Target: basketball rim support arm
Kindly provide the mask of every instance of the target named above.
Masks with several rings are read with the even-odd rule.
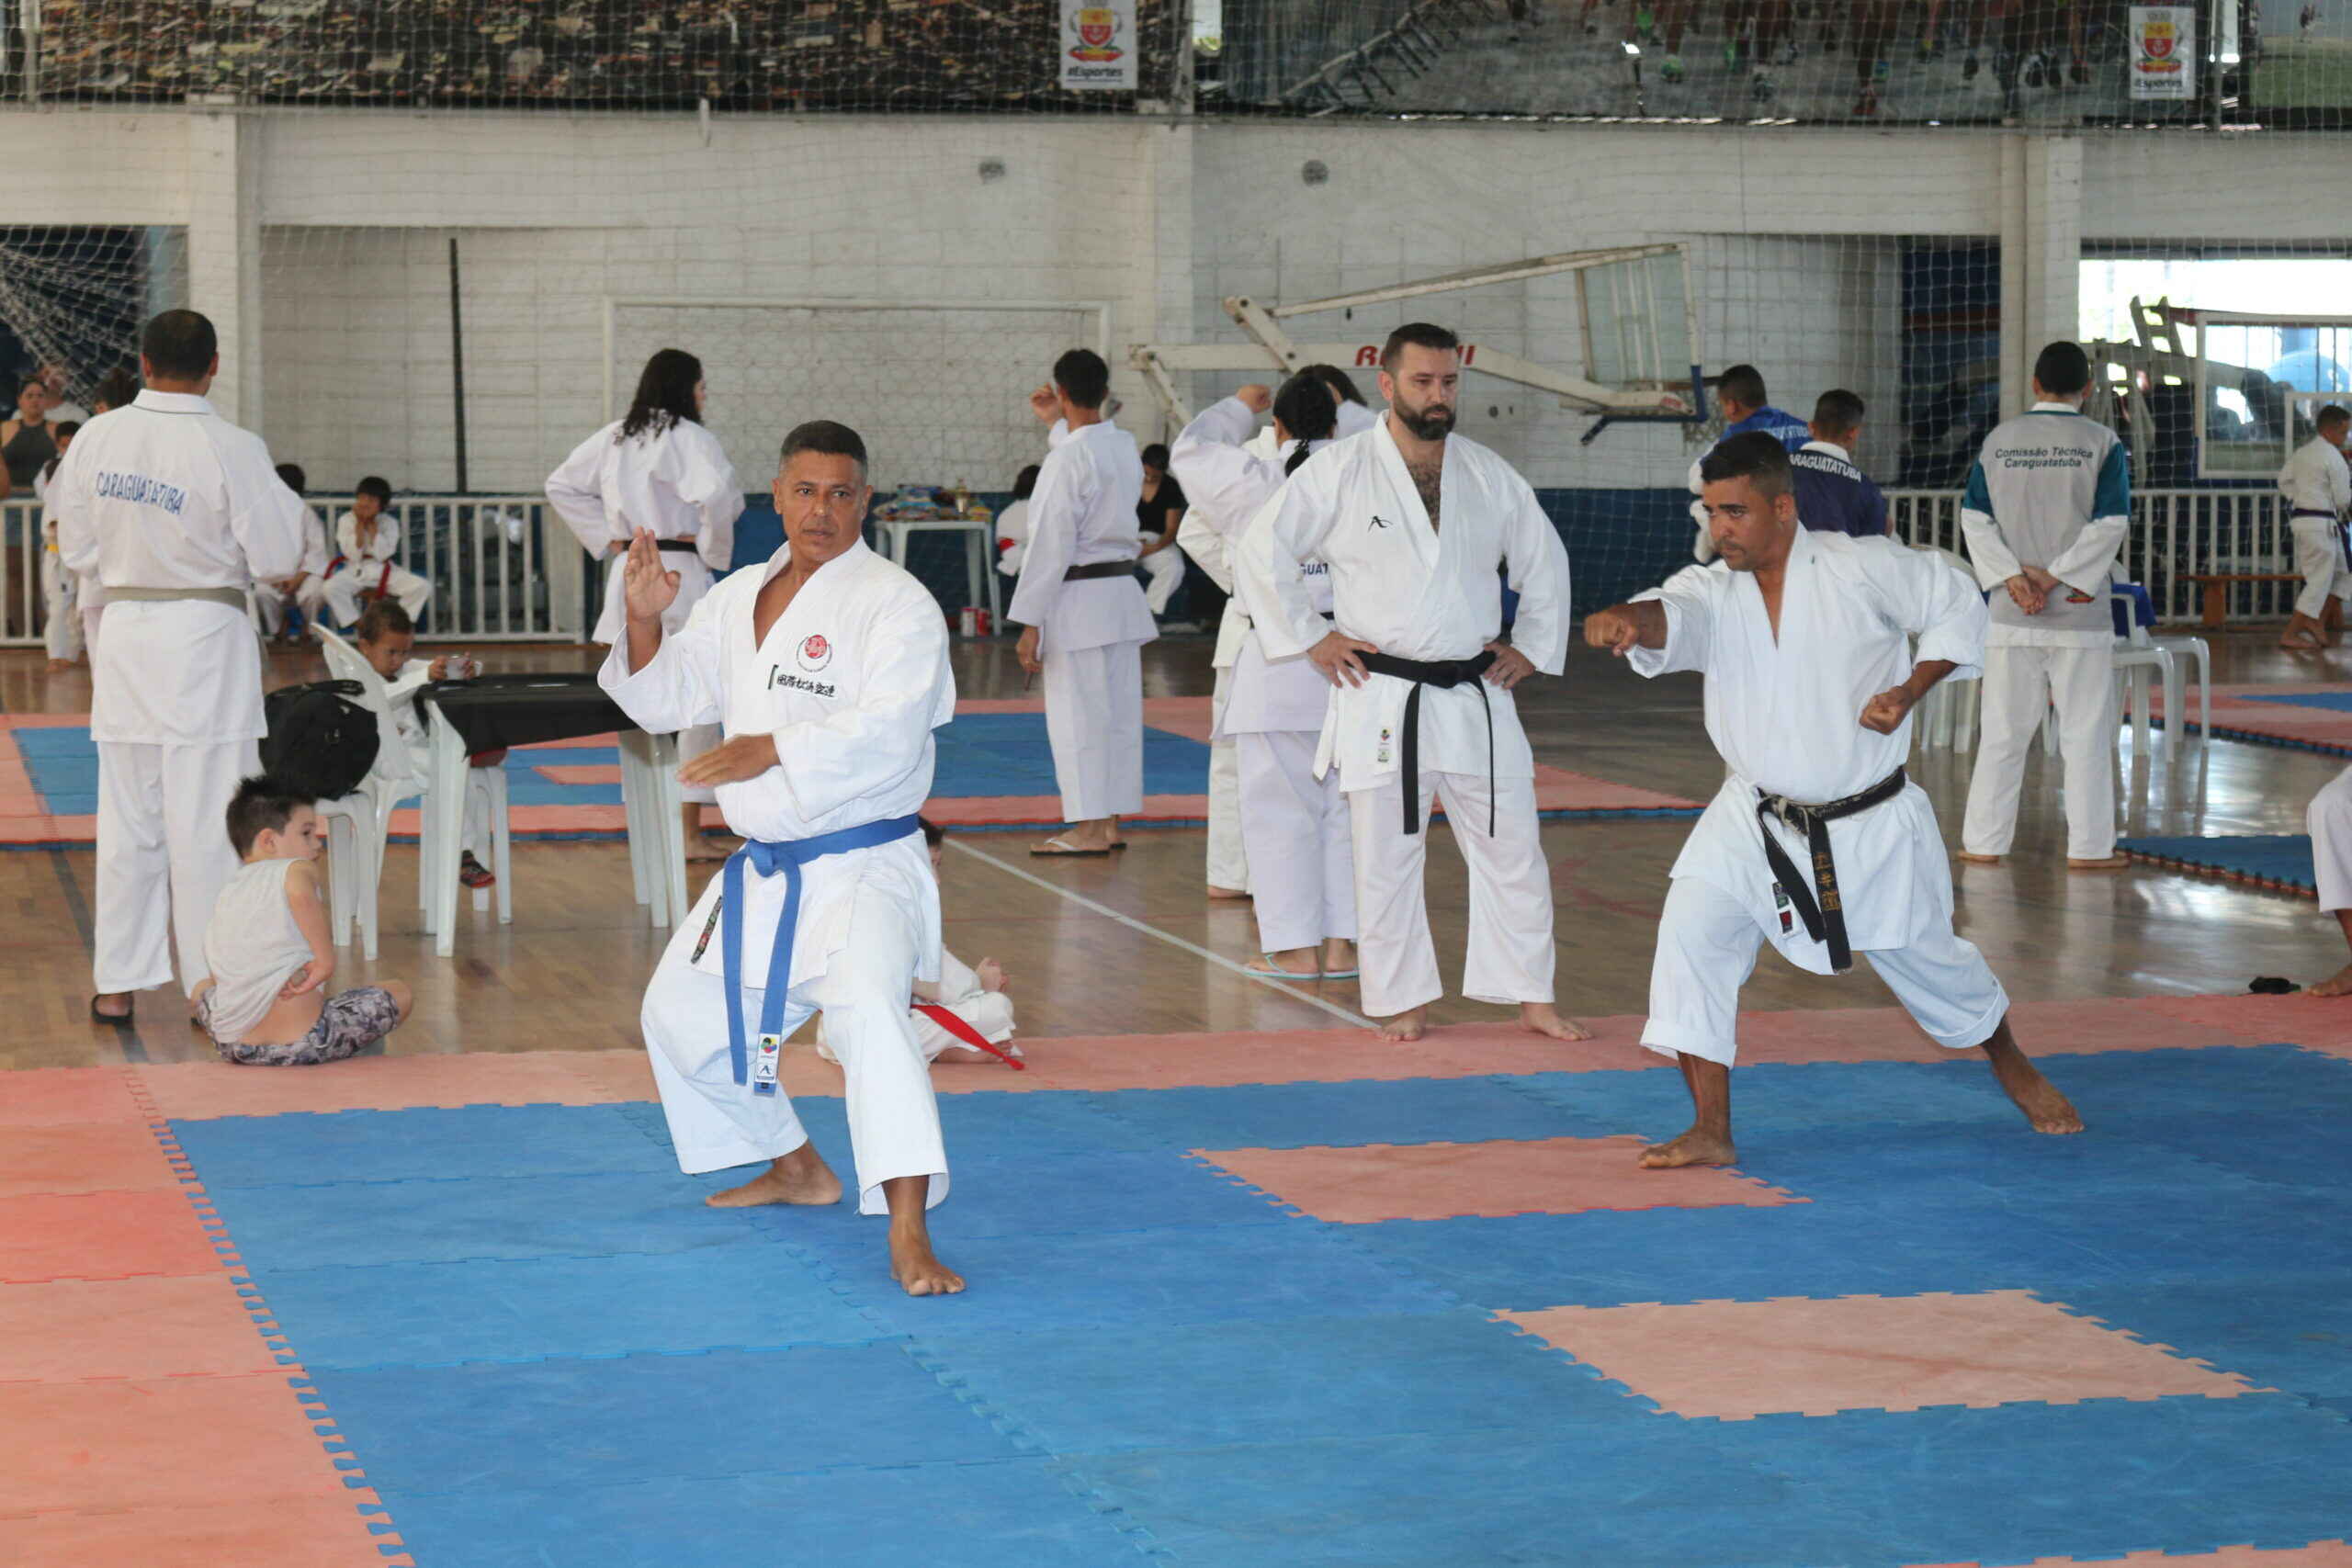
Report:
[[[1283,378],[1312,363],[1328,363],[1356,371],[1377,368],[1378,343],[1295,343],[1283,326],[1283,319],[1681,253],[1679,244],[1656,244],[1558,254],[1471,269],[1426,279],[1290,304],[1269,305],[1245,297],[1227,297],[1222,304],[1252,342],[1230,344],[1138,344],[1130,348],[1129,364],[1143,375],[1173,428],[1189,422],[1192,412],[1174,384],[1174,374],[1192,371],[1275,372]],[[1611,422],[1629,419],[1690,422],[1703,417],[1704,393],[1698,365],[1691,365],[1690,394],[1654,389],[1623,389],[1565,373],[1484,344],[1467,344],[1464,349],[1464,367],[1557,397],[1560,407],[1601,414],[1587,440]]]

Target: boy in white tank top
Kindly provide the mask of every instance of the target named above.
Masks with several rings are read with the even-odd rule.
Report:
[[[328,914],[315,863],[322,847],[322,827],[309,796],[288,792],[266,775],[243,780],[227,810],[227,830],[243,863],[219,894],[204,944],[210,975],[196,992],[197,1016],[225,1061],[242,1065],[296,1066],[342,1059],[380,1040],[409,1015],[411,989],[401,982],[355,987],[329,998],[324,987],[335,966]]]

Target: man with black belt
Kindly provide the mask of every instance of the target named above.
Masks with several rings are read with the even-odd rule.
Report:
[[[1561,539],[1525,479],[1492,451],[1453,434],[1462,361],[1458,339],[1446,328],[1419,323],[1397,328],[1385,345],[1379,381],[1389,412],[1369,431],[1333,442],[1301,465],[1248,527],[1235,553],[1235,580],[1269,660],[1308,654],[1337,688],[1322,729],[1315,772],[1337,765],[1351,810],[1363,1005],[1393,1041],[1420,1038],[1429,1003],[1443,994],[1422,892],[1429,805],[1442,798],[1470,874],[1470,911],[1463,993],[1478,1000],[1518,1006],[1526,1028],[1561,1040],[1589,1037],[1555,1010],[1552,882],[1539,836],[1532,755],[1510,691],[1530,673],[1562,671],[1568,629],[1569,567]],[[1335,620],[1318,614],[1303,566],[1317,559],[1328,567]],[[1500,568],[1521,596],[1510,641],[1502,641]]]
[[[1049,451],[1028,504],[1029,544],[1008,618],[1023,626],[1017,650],[1024,671],[1042,674],[1047,728],[1068,830],[1032,849],[1040,856],[1104,856],[1124,844],[1117,835],[1118,818],[1140,810],[1142,800],[1141,646],[1156,637],[1155,624],[1135,573],[1141,544],[1136,508],[1144,476],[1134,437],[1103,418],[1110,375],[1102,358],[1087,349],[1072,349],[1055,362],[1052,382],[1031,394],[1031,409],[1050,429]]]
[[[1937,557],[1888,540],[1800,529],[1788,455],[1770,434],[1746,434],[1718,446],[1701,470],[1717,560],[1679,571],[1663,586],[1587,619],[1586,641],[1628,658],[1638,673],[1703,672],[1705,724],[1729,773],[1677,860],[1660,922],[1644,1045],[1678,1060],[1695,1105],[1693,1127],[1639,1157],[1650,1168],[1733,1163],[1728,1093],[1738,994],[1767,939],[1794,964],[1816,974],[1844,974],[1860,951],[1931,1040],[1950,1049],[1983,1048],[2003,1087],[2038,1132],[2079,1132],[2080,1117],[2016,1046],[2007,1021],[2008,999],[1978,950],[1951,930],[1952,884],[1929,799],[1905,776],[1912,707],[1939,679],[1979,673],[1987,626],[1986,607],[1967,578]]]
[[[134,992],[169,982],[176,936],[179,980],[191,996],[208,973],[203,940],[217,896],[240,863],[226,829],[226,810],[242,777],[258,772],[257,742],[265,734],[259,653],[245,605],[254,581],[288,578],[301,565],[309,512],[276,474],[262,439],[220,419],[205,397],[219,367],[215,329],[202,314],[175,309],[151,320],[141,335],[143,389],[132,403],[91,420],[53,477],[50,502],[64,567],[102,585],[107,599],[105,638],[93,650],[92,735],[99,758],[93,1013],[101,1022],[128,1023]]]
[[[2318,649],[2332,644],[2328,624],[2352,587],[2352,566],[2348,566],[2344,518],[2352,509],[2352,472],[2342,451],[2348,433],[2352,434],[2352,410],[2328,404],[2316,415],[2314,437],[2292,454],[2278,477],[2278,486],[2288,505],[2298,569],[2304,581],[2279,646],[2299,649]]]

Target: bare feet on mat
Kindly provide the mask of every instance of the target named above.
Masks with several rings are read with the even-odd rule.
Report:
[[[2128,868],[2132,863],[2127,854],[2117,853],[2102,858],[2080,859],[2070,857],[2067,863],[2070,872],[2112,871]]]
[[[1223,886],[1210,883],[1206,887],[1206,897],[1215,901],[1245,900],[1251,898],[1251,894],[1245,890]]]
[[[2084,1130],[2083,1120],[2068,1100],[2021,1054],[1992,1054],[1991,1062],[1998,1083],[2037,1132],[2056,1134],[2076,1134]]]
[[[959,1293],[967,1288],[965,1280],[935,1258],[925,1228],[903,1226],[894,1221],[890,1228],[888,1243],[893,1278],[910,1296]]]
[[[1963,862],[1975,864],[1996,865],[2001,864],[2003,857],[1997,854],[1986,854],[1962,851],[1956,852],[1956,858]]]
[[[1413,1008],[1377,1025],[1379,1037],[1385,1041],[1408,1043],[1421,1039],[1426,1032],[1427,1007]]]
[[[1696,1166],[1713,1167],[1732,1165],[1736,1159],[1735,1145],[1728,1135],[1695,1126],[1672,1141],[1645,1148],[1637,1162],[1643,1168],[1673,1168]]]
[[[2316,998],[2330,998],[2352,995],[2352,964],[2348,964],[2331,976],[2308,987],[2305,994]]]
[[[767,1171],[745,1185],[711,1194],[705,1201],[709,1207],[730,1208],[782,1204],[803,1206],[828,1206],[838,1202],[842,1195],[842,1182],[809,1144],[798,1150],[775,1160]]]
[[[1530,1032],[1562,1041],[1582,1041],[1593,1038],[1592,1031],[1578,1021],[1561,1016],[1551,1002],[1521,1002],[1521,1026]]]

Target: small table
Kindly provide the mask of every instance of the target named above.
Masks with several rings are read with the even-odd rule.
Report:
[[[594,675],[509,674],[426,684],[417,697],[430,723],[429,788],[424,807],[435,815],[424,841],[433,849],[432,863],[422,865],[429,925],[439,956],[452,955],[467,778],[471,754],[502,748],[616,731],[622,760],[622,784],[635,898],[660,927],[684,918],[687,910],[684,834],[673,737],[647,735],[598,685]]]
[[[986,604],[989,614],[989,626],[992,633],[1001,626],[1000,586],[994,568],[995,522],[955,518],[947,519],[876,522],[884,542],[884,553],[901,568],[905,568],[908,536],[918,532],[962,533],[967,541],[967,604]]]

